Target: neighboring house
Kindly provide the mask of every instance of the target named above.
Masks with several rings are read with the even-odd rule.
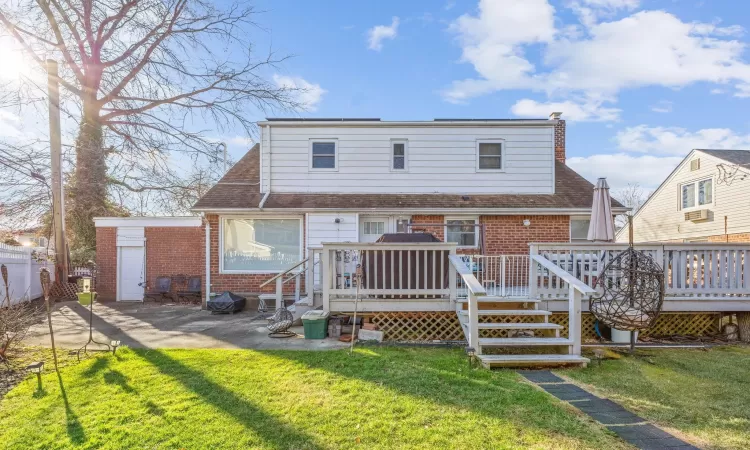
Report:
[[[42,235],[42,230],[40,227],[36,227],[12,232],[11,234],[15,241],[24,246],[31,247],[46,247],[52,244],[48,239],[48,238]]]
[[[261,139],[193,208],[204,215],[210,226],[210,282],[212,291],[261,292],[259,285],[306,255],[307,249],[328,242],[373,242],[385,233],[429,230],[442,241],[457,242],[459,254],[528,254],[530,242],[567,242],[586,239],[594,186],[565,165],[565,123],[556,113],[547,120],[442,120],[411,122],[396,122],[373,119],[269,119],[260,123]],[[627,209],[613,200],[613,213],[623,213]]]
[[[635,214],[633,220],[634,242],[750,242],[750,150],[712,150],[696,149],[691,151]],[[617,233],[617,242],[627,242],[629,231],[627,225]],[[735,174],[726,180],[725,173]]]

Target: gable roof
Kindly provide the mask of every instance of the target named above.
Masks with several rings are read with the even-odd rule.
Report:
[[[750,167],[750,150],[725,150],[703,149],[695,149],[701,152],[717,158],[722,159],[732,164],[735,164]]]
[[[264,209],[299,209],[414,210],[511,209],[561,209],[582,210],[591,209],[593,184],[562,163],[555,161],[555,194],[368,194],[281,193],[271,193],[264,204]],[[257,210],[264,195],[260,192],[259,155],[259,145],[257,144],[229,170],[225,176],[194,205],[193,210]],[[626,209],[621,203],[613,199],[612,208]]]
[[[193,207],[194,210],[217,209],[230,209],[257,208],[262,198],[260,191],[260,146],[256,143],[241,159],[230,168],[227,172],[207,193],[203,195]]]

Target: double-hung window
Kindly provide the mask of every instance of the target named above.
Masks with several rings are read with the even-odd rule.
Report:
[[[571,217],[570,222],[570,241],[587,241],[588,237],[588,231],[590,224],[590,217]]]
[[[337,170],[338,166],[338,146],[336,140],[329,139],[327,140],[310,140],[310,170]]]
[[[476,169],[479,171],[500,171],[504,170],[504,163],[503,159],[504,147],[503,141],[499,140],[482,140],[477,142],[477,165]]]
[[[478,239],[478,220],[475,218],[446,218],[446,242],[453,242],[458,244],[458,247],[478,247]]]
[[[407,153],[408,151],[408,141],[404,140],[391,140],[391,171],[404,171],[408,169]]]
[[[681,185],[681,205],[682,209],[687,209],[699,206],[710,205],[713,201],[713,183],[712,179],[706,179]]]

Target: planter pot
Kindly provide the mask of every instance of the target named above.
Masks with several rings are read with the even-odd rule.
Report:
[[[630,336],[631,332],[628,330],[620,330],[613,328],[611,330],[611,339],[613,343],[626,344],[630,344]],[[637,343],[638,337],[638,330],[635,333],[635,339]]]

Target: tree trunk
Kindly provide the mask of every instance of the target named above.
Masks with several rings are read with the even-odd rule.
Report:
[[[739,340],[743,342],[750,342],[750,312],[738,312],[737,315]]]
[[[98,120],[98,113],[90,112],[85,112],[80,126],[76,144],[76,161],[75,176],[70,184],[69,201],[70,207],[66,214],[70,231],[69,235],[71,239],[70,247],[72,251],[86,255],[87,259],[93,256],[95,250],[96,240],[93,218],[99,216],[106,216],[108,211],[107,192],[107,176],[106,155],[104,151],[102,127]],[[84,111],[89,108],[84,107]]]

